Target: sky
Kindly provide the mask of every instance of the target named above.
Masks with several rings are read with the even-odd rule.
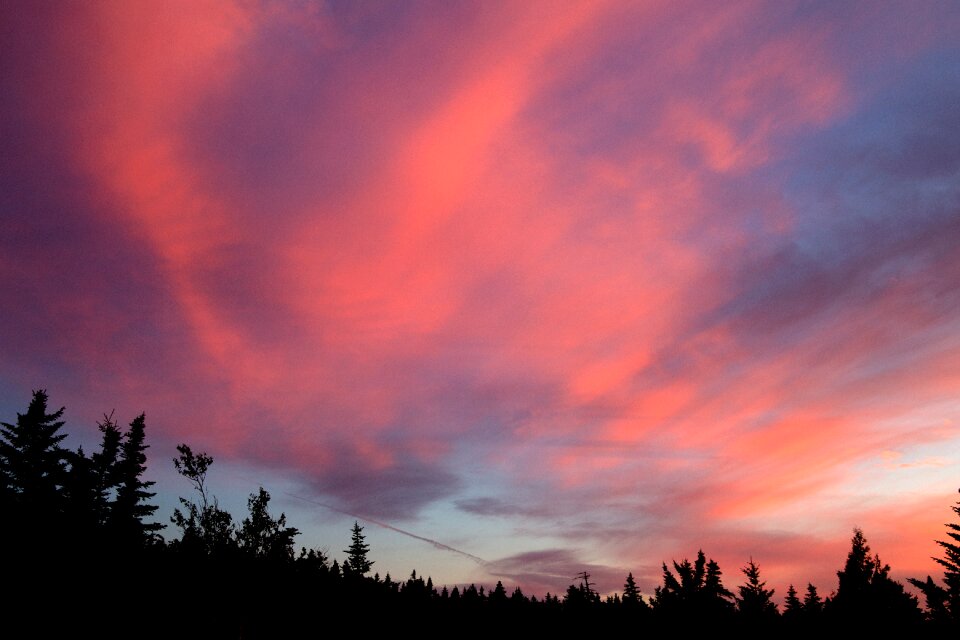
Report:
[[[0,8],[0,421],[13,421],[39,387],[65,412],[70,446],[96,447],[98,418],[113,410],[123,424],[146,412],[150,469],[163,523],[191,487],[172,470],[178,442],[212,454],[211,488],[238,519],[259,484],[301,532],[297,545],[320,548],[342,561],[354,519],[360,520],[380,575],[430,574],[436,584],[517,584],[529,593],[562,592],[579,571],[590,571],[602,592],[620,589],[629,570],[647,596],[660,581],[661,563],[695,557],[699,548],[719,562],[731,589],[751,557],[780,598],[789,583],[832,591],[856,526],[898,579],[942,575],[934,563],[960,484],[960,5],[956,2],[123,2],[3,2]]]

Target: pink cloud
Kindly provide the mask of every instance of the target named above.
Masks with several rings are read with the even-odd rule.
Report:
[[[751,543],[768,556],[759,558],[779,581],[843,546],[850,522],[808,537],[776,528],[802,526],[818,506],[831,514],[837,485],[865,494],[854,470],[883,452],[957,440],[954,428],[910,429],[896,423],[953,398],[960,382],[955,331],[957,217],[950,184],[931,182],[957,168],[949,149],[884,136],[889,163],[858,163],[818,146],[836,138],[849,155],[884,122],[911,122],[912,108],[879,113],[863,61],[844,47],[848,31],[873,42],[844,8],[801,12],[745,2],[693,14],[688,5],[595,3],[452,6],[433,16],[416,7],[393,7],[390,18],[360,8],[215,3],[148,5],[109,3],[70,12],[42,45],[57,67],[45,77],[21,56],[13,116],[34,133],[21,144],[37,167],[52,167],[80,185],[35,205],[47,174],[4,160],[27,189],[8,181],[19,212],[9,244],[23,262],[3,258],[0,269],[22,301],[34,288],[55,292],[57,303],[27,302],[5,321],[3,336],[21,336],[39,307],[55,312],[42,326],[58,347],[7,339],[3,370],[18,385],[52,370],[75,372],[75,397],[117,394],[159,408],[157,436],[170,441],[199,438],[232,460],[287,471],[336,503],[364,513],[412,519],[426,506],[450,502],[471,516],[521,520],[546,541],[558,521],[569,534],[607,542],[596,568],[658,562],[713,542],[731,576]],[[62,215],[82,239],[52,268],[34,255],[35,221],[73,200],[78,210]],[[920,18],[902,24],[870,23],[877,33],[914,42],[891,54],[904,69],[948,40],[947,29]],[[124,261],[78,268],[86,243],[105,229],[124,248]],[[532,580],[522,563],[575,563],[565,551],[529,558],[511,549],[502,574]],[[876,533],[895,559],[921,571],[929,565],[890,528]],[[626,539],[633,522],[663,541],[637,546]],[[925,86],[934,116],[950,88]],[[843,179],[883,194],[882,205],[862,198]],[[901,532],[903,539],[934,534],[926,520]],[[464,493],[491,469],[496,471],[474,495]],[[791,544],[808,548],[800,560],[787,558]],[[38,352],[57,364],[26,365]],[[952,132],[949,115],[927,118]],[[909,178],[917,166],[931,183]]]

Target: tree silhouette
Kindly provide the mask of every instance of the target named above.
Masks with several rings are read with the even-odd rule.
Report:
[[[640,591],[631,572],[627,576],[623,589],[623,593],[621,601],[624,606],[629,608],[646,607],[646,603],[644,603],[640,595]]]
[[[67,452],[59,446],[67,434],[58,432],[64,424],[61,418],[65,409],[61,408],[52,414],[47,414],[47,395],[45,390],[36,390],[25,414],[18,414],[16,424],[0,423],[0,479],[5,490],[16,497],[21,504],[54,504],[66,467]]]
[[[495,607],[504,607],[508,601],[508,597],[505,588],[500,580],[498,580],[497,584],[490,594],[489,599],[490,604]]]
[[[234,525],[231,515],[226,511],[219,508],[216,498],[208,495],[206,485],[206,475],[214,459],[205,453],[194,454],[188,445],[181,444],[176,447],[180,455],[174,459],[174,466],[178,473],[190,481],[200,496],[199,504],[181,497],[179,502],[186,509],[185,513],[176,507],[171,521],[183,531],[179,545],[189,551],[208,555],[229,550],[234,546]]]
[[[837,592],[824,609],[842,621],[869,620],[871,625],[889,625],[898,626],[916,624],[919,620],[920,614],[916,597],[904,591],[903,585],[889,578],[890,566],[882,563],[878,555],[870,556],[870,548],[861,529],[855,527],[850,549],[843,569],[838,572],[839,584]]]
[[[949,523],[945,525],[948,529],[947,535],[953,541],[935,540],[936,544],[944,549],[943,558],[933,557],[934,561],[944,567],[944,574],[943,581],[946,587],[942,587],[934,582],[932,577],[928,575],[926,581],[910,578],[909,582],[921,590],[925,597],[927,608],[932,619],[939,622],[946,622],[951,621],[956,624],[960,624],[960,523]],[[950,509],[960,518],[960,501]]]
[[[824,604],[818,593],[817,589],[813,584],[808,583],[803,602],[803,610],[804,618],[810,621],[820,620],[819,619],[823,611]]]
[[[734,609],[733,594],[722,584],[722,572],[717,562],[712,559],[708,561],[703,551],[699,549],[695,563],[685,559],[681,562],[672,562],[676,577],[664,562],[662,566],[664,584],[656,588],[653,601],[654,610],[667,617],[683,617],[691,615],[706,618],[712,617],[722,622],[726,621]]]
[[[157,533],[162,527],[161,523],[145,522],[158,508],[146,502],[156,494],[147,490],[156,483],[143,480],[142,476],[146,469],[146,449],[150,447],[145,442],[145,414],[141,413],[130,424],[128,431],[124,434],[116,469],[117,488],[115,501],[111,510],[111,518],[113,526],[124,541],[137,546],[155,541]]]
[[[286,518],[282,512],[278,519],[273,519],[268,512],[269,493],[260,486],[258,494],[251,494],[248,500],[249,517],[244,520],[236,535],[239,549],[255,557],[267,558],[277,561],[287,561],[292,559],[294,554],[293,545],[294,537],[300,533],[296,528],[286,526]]]
[[[99,523],[106,524],[110,513],[112,493],[120,483],[118,464],[120,458],[123,435],[113,418],[113,411],[109,414],[104,414],[103,420],[98,423],[98,428],[101,433],[101,439],[100,450],[91,456],[92,469],[96,479],[96,506]]]
[[[141,413],[124,434],[108,414],[99,425],[102,441],[94,454],[62,449],[62,410],[48,414],[46,392],[36,391],[27,412],[0,429],[0,500],[5,521],[1,531],[0,595],[7,621],[58,579],[69,585],[72,613],[64,615],[52,593],[49,608],[70,624],[83,619],[72,612],[86,612],[103,605],[102,594],[119,585],[143,585],[136,598],[158,610],[181,611],[178,621],[155,631],[170,637],[186,629],[197,636],[270,637],[306,621],[302,613],[319,603],[330,608],[362,607],[387,613],[384,620],[427,619],[496,625],[500,629],[537,629],[546,635],[588,625],[598,633],[630,626],[651,632],[712,634],[740,620],[748,625],[776,621],[777,609],[753,559],[741,569],[746,578],[735,596],[723,586],[721,567],[700,550],[694,561],[663,563],[663,585],[656,588],[651,610],[644,601],[632,573],[627,575],[622,593],[601,599],[586,571],[576,576],[563,601],[549,592],[541,601],[515,587],[510,596],[501,581],[495,587],[437,588],[414,571],[405,583],[366,577],[372,565],[362,527],[355,520],[346,559],[329,567],[326,551],[304,549],[294,558],[293,542],[298,530],[269,512],[270,494],[262,487],[248,499],[248,514],[239,527],[211,494],[205,481],[214,459],[181,443],[173,465],[198,493],[192,501],[183,497],[171,520],[182,529],[182,537],[166,545],[159,536],[146,554],[130,556],[153,538],[158,525],[146,522],[157,508],[149,504],[152,483],[142,479],[146,469],[145,418]],[[890,576],[890,568],[871,550],[861,529],[855,529],[835,594],[823,601],[810,583],[802,600],[792,584],[787,590],[782,621],[775,629],[789,637],[793,631],[869,635],[890,632],[951,631],[957,621],[960,566],[960,524],[948,524],[947,538],[936,542],[945,552],[937,561],[946,570],[943,582],[911,580],[926,596],[929,622],[924,623],[915,598]],[[138,625],[143,608],[127,607],[111,612],[111,619],[122,625]],[[187,589],[169,589],[172,584],[189,585]],[[192,586],[203,586],[203,600]],[[960,502],[951,510],[960,517]]]
[[[366,574],[374,563],[367,558],[369,548],[362,533],[363,529],[356,520],[351,532],[351,544],[349,548],[343,551],[348,554],[348,558],[351,569],[358,574],[362,575]]]
[[[98,483],[93,461],[85,455],[82,446],[75,452],[68,452],[69,468],[66,473],[63,489],[66,522],[72,529],[72,538],[79,548],[83,548],[93,543],[102,522],[102,510],[99,501]]]
[[[61,518],[64,506],[61,488],[65,478],[68,452],[59,445],[67,435],[59,432],[64,423],[61,419],[65,409],[61,408],[53,413],[47,413],[47,393],[43,389],[34,391],[26,413],[18,414],[16,424],[0,423],[0,490],[9,522],[17,522],[20,529],[13,534],[23,534],[23,540],[31,544],[41,544],[58,533],[56,523]]]
[[[868,591],[877,563],[870,555],[870,548],[861,529],[855,527],[853,537],[851,541],[851,549],[848,553],[843,570],[838,571],[839,586],[837,593],[832,601],[835,606],[858,610],[864,607],[868,599]]]
[[[704,582],[703,591],[707,598],[707,602],[713,604],[720,610],[731,610],[733,607],[733,594],[722,585],[722,573],[717,562],[711,559],[707,564]]]
[[[744,618],[755,622],[768,621],[778,616],[777,608],[772,599],[775,590],[765,588],[765,582],[761,582],[759,576],[759,568],[751,558],[748,564],[741,569],[747,579],[747,583],[738,587],[739,595],[736,599],[737,609]],[[793,590],[793,599],[796,600],[796,592]]]
[[[790,622],[795,622],[800,619],[803,613],[803,604],[799,598],[796,590],[793,584],[789,584],[784,601],[783,620]]]

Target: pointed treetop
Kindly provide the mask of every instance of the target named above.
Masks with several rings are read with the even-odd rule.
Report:
[[[349,564],[353,572],[362,575],[366,574],[370,569],[374,562],[368,559],[369,545],[365,543],[365,539],[362,533],[363,529],[356,520],[351,531],[351,544],[349,548],[343,551],[348,554]]]

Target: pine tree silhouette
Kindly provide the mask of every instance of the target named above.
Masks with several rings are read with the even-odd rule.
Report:
[[[625,607],[632,608],[647,607],[641,598],[640,591],[631,572],[627,576],[623,589],[623,595],[621,601]]]
[[[343,551],[348,554],[348,558],[351,569],[358,574],[362,575],[366,574],[374,563],[368,559],[369,545],[365,544],[365,539],[362,533],[363,529],[356,520],[351,532],[351,544],[349,548]]]
[[[739,596],[736,600],[738,612],[746,619],[755,622],[768,622],[778,615],[776,604],[771,600],[775,590],[765,588],[765,582],[761,582],[759,576],[759,568],[751,558],[748,564],[741,569],[747,579],[747,583],[738,587]],[[796,595],[794,590],[794,600],[796,600]]]
[[[874,627],[889,626],[907,626],[919,622],[920,614],[916,597],[904,591],[903,585],[889,578],[890,567],[882,563],[878,555],[870,556],[870,548],[861,529],[855,527],[850,549],[843,569],[838,572],[839,586],[836,594],[825,606],[825,611],[844,623],[862,621]]]
[[[112,525],[124,541],[133,545],[142,545],[155,542],[157,538],[157,533],[163,526],[157,522],[146,522],[145,519],[151,517],[158,507],[147,502],[157,494],[147,490],[156,483],[141,479],[146,469],[146,449],[150,447],[145,442],[145,414],[141,413],[130,424],[128,431],[124,434],[117,466],[117,486],[116,497],[111,512]]]
[[[783,619],[787,622],[794,623],[800,620],[803,614],[803,605],[793,584],[789,584],[784,601]]]
[[[946,524],[947,530],[947,536],[952,540],[935,540],[936,544],[944,549],[943,557],[933,557],[932,559],[944,568],[943,587],[935,583],[932,577],[928,575],[926,581],[910,578],[909,582],[919,589],[924,594],[929,615],[935,621],[943,623],[951,622],[960,626],[960,522]],[[960,518],[960,501],[950,509]]]
[[[808,583],[803,602],[803,610],[804,618],[812,621],[819,620],[822,613],[824,605],[822,600],[818,593],[817,589],[813,584]]]
[[[123,434],[111,414],[104,414],[103,420],[97,423],[101,436],[100,450],[91,455],[92,469],[96,477],[96,505],[98,521],[102,524],[106,524],[109,518],[113,493],[120,483],[119,470],[119,464]]]
[[[64,407],[52,413],[47,413],[48,394],[43,389],[35,391],[25,414],[18,414],[16,424],[0,423],[0,499],[9,523],[17,523],[17,531],[4,531],[3,535],[17,538],[29,548],[41,548],[57,536],[65,505],[62,486],[66,479],[66,464],[69,454],[60,445],[67,433],[58,433],[65,423],[61,419]]]

